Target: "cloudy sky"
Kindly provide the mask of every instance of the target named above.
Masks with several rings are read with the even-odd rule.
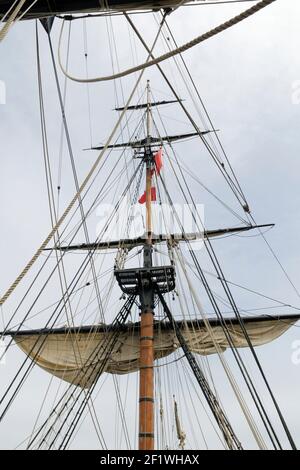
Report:
[[[248,20],[217,37],[187,52],[184,57],[235,170],[249,203],[255,220],[260,223],[275,223],[275,228],[265,236],[295,285],[300,290],[299,273],[300,252],[298,243],[300,230],[299,154],[300,146],[298,134],[300,107],[299,28],[300,3],[293,0],[277,0],[274,4]],[[0,291],[2,295],[49,232],[50,223],[42,149],[37,81],[35,21],[16,24],[0,47],[0,79],[6,84],[6,104],[0,105],[1,172],[0,177],[1,217],[1,262]],[[133,86],[135,77],[131,76],[121,81],[95,84],[88,87],[72,82],[67,83],[66,111],[79,182],[87,174],[96,156],[95,152],[82,151],[85,147],[105,141],[117,118],[112,110],[116,104],[122,104]],[[104,75],[112,73],[112,55],[114,68],[124,69],[145,59],[145,53],[138,45],[123,18],[115,18],[110,22],[102,18],[72,23],[69,67],[74,75],[85,76],[84,42],[88,49],[88,76]],[[228,279],[290,305],[300,306],[300,299],[261,237],[239,236],[216,241],[214,245]],[[259,357],[298,446],[300,442],[299,405],[300,365],[291,359],[300,337],[297,325],[278,340],[258,350]],[[47,39],[43,29],[39,28],[46,120],[54,186],[61,185],[60,212],[67,205],[75,190],[65,143],[61,152],[61,116]],[[0,426],[0,448],[16,448],[30,433],[49,382],[49,376],[36,367]],[[181,44],[227,19],[243,9],[242,5],[200,6],[182,8],[169,17],[169,24],[177,41]],[[210,188],[237,211],[237,204],[199,141],[178,145],[178,156]],[[108,447],[125,446],[124,436],[111,421],[121,422],[116,400],[111,398],[113,383],[110,376],[94,401]],[[218,383],[218,390],[246,448],[255,446],[227,384],[222,388],[223,373],[217,360],[211,357],[210,364]],[[204,204],[206,228],[218,228],[239,223],[221,207],[191,180],[190,185],[197,203]],[[273,309],[277,305],[238,289],[232,290],[241,309],[271,307],[273,313],[289,313],[297,310],[287,308]],[[168,133],[192,131],[182,112],[169,107],[161,111]],[[169,60],[164,69],[198,123],[199,118],[174,62]],[[12,347],[4,365],[0,365],[1,384],[8,385],[24,356]],[[6,324],[38,268],[39,264],[3,307],[1,314],[1,327]],[[156,68],[151,68],[145,73],[141,87],[150,79],[156,99],[173,98]],[[73,444],[73,448],[95,448],[99,446],[91,422],[88,418],[84,423]],[[157,29],[155,18],[150,15],[138,15],[133,19],[150,43]],[[133,406],[137,380],[134,373],[130,381],[120,380],[121,393],[129,389],[132,393],[127,403]],[[53,284],[40,304],[40,309],[56,301],[58,295]],[[53,26],[52,37],[56,59],[59,32],[61,24],[59,20]],[[189,434],[189,417],[183,416],[189,447],[195,447],[198,440]],[[48,318],[46,314],[28,323],[28,327],[44,326]],[[95,213],[89,220],[90,237],[94,236],[98,220]],[[207,431],[212,447],[220,445],[210,427]],[[165,392],[170,394],[179,388],[179,381],[166,387]],[[76,261],[68,259],[67,276],[71,276]],[[53,400],[60,383],[55,379],[49,400]],[[31,304],[27,301],[19,314],[19,322]],[[255,377],[256,372],[246,351],[244,356]],[[128,424],[134,445],[135,422]],[[265,396],[270,415],[276,420],[271,404]],[[66,33],[63,39],[63,50],[65,54],[67,38]],[[203,267],[211,269],[203,255]],[[226,353],[229,362],[235,371],[232,358]],[[62,170],[59,174],[60,153],[62,157]],[[169,445],[173,446],[174,436],[170,435]],[[158,53],[163,51],[163,44],[158,44]],[[258,378],[258,388],[266,394]],[[60,72],[61,86],[65,80]],[[166,175],[172,185],[171,173]],[[185,401],[182,397],[182,415]],[[209,312],[210,306],[202,301]]]

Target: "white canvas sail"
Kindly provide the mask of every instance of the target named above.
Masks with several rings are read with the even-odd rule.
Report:
[[[48,372],[66,381],[85,388],[91,386],[103,368],[104,355],[103,351],[108,345],[113,334],[113,332],[106,333],[102,325],[100,331],[94,327],[79,329],[43,331],[25,332],[13,335],[16,344],[42,368]],[[132,324],[119,334],[109,359],[104,368],[105,372],[116,374],[125,374],[139,370],[139,330],[136,324]],[[202,356],[216,353],[216,343],[220,351],[225,351],[229,346],[223,327],[215,322],[211,323],[214,339],[201,322],[187,322],[182,328],[185,339],[191,351]],[[253,346],[260,346],[268,343],[276,339],[289,329],[299,319],[298,315],[291,317],[263,317],[254,321],[250,318],[243,320]],[[170,355],[180,347],[174,330],[169,326],[157,323],[155,328],[154,349],[155,359],[159,359]],[[238,348],[248,347],[248,343],[236,320],[227,320],[227,326],[234,344]]]

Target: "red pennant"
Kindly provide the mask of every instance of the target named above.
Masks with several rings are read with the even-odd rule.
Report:
[[[156,189],[155,187],[151,187],[151,201],[156,201]],[[146,190],[143,195],[142,195],[138,201],[140,204],[144,204],[146,201]]]
[[[162,148],[160,148],[160,150],[154,155],[155,169],[152,169],[151,172],[151,178],[153,175],[155,171],[158,175],[160,173],[162,166]],[[156,189],[155,187],[151,187],[151,201],[156,201]],[[140,198],[138,201],[140,204],[144,204],[146,201],[146,192],[144,192],[144,193]]]
[[[156,170],[157,174],[159,174],[163,165],[162,160],[162,148],[160,148],[160,150],[155,154],[154,158]]]

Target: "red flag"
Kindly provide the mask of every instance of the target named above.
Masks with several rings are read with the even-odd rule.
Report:
[[[155,187],[151,187],[151,201],[156,201],[156,189]],[[143,195],[142,195],[138,201],[140,204],[144,204],[146,201],[146,190]]]
[[[162,148],[160,148],[160,150],[154,155],[155,169],[153,168],[151,171],[151,178],[153,175],[155,171],[158,175],[160,173],[162,166]],[[156,189],[155,187],[151,187],[151,201],[156,201]],[[138,201],[140,204],[144,204],[146,201],[146,192],[145,191]]]
[[[156,170],[157,174],[159,174],[163,165],[162,160],[162,148],[160,148],[160,150],[155,154],[154,158]]]

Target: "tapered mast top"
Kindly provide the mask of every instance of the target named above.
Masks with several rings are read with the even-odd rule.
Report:
[[[147,80],[147,145],[149,146],[151,142],[151,97],[150,86],[150,82],[151,81]]]

